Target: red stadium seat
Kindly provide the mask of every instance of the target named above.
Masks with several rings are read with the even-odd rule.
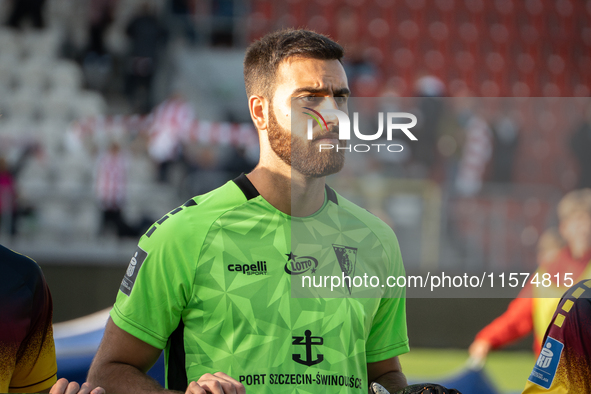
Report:
[[[409,86],[413,83],[416,66],[424,66],[443,80],[463,80],[478,92],[485,90],[493,92],[499,90],[501,95],[543,95],[544,90],[552,92],[560,91],[562,95],[573,94],[576,85],[590,87],[591,81],[584,54],[573,51],[581,44],[591,48],[591,30],[587,22],[591,16],[591,2],[567,0],[435,0],[431,2],[424,0],[291,0],[280,4],[269,0],[253,0],[252,7],[254,13],[251,24],[251,34],[261,34],[276,26],[306,26],[331,35],[346,45],[357,45],[366,49],[365,53],[384,75],[377,80],[394,76],[403,77]],[[395,67],[390,67],[385,59],[393,59]],[[578,88],[579,94],[586,89]]]
[[[473,13],[478,13],[483,12],[484,8],[486,2],[483,0],[465,0],[465,5],[468,10]]]
[[[519,97],[529,97],[530,95],[530,90],[529,86],[525,83],[520,81],[514,83],[510,92],[512,96]]]
[[[480,92],[483,97],[496,97],[500,96],[501,91],[499,86],[495,81],[491,80],[486,80],[481,84],[480,88]]]

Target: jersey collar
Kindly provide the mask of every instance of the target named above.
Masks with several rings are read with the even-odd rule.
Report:
[[[258,197],[260,194],[252,183],[244,173],[242,174],[233,180],[233,181],[240,189],[248,200]],[[337,205],[338,205],[338,199],[336,194],[334,190],[325,184],[326,195],[327,199]]]

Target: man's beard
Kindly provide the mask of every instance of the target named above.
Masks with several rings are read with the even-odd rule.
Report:
[[[323,137],[319,135],[312,140],[303,139],[293,135],[280,125],[275,117],[272,105],[269,105],[269,118],[268,137],[271,148],[281,160],[303,175],[309,177],[318,178],[339,172],[342,168],[344,164],[344,148],[348,144],[344,140],[338,142],[339,152],[336,146],[330,149],[320,151],[319,146],[315,141]],[[334,133],[338,133],[338,128],[335,126],[328,131]]]

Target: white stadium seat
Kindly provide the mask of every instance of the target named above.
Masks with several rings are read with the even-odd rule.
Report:
[[[48,75],[51,69],[49,61],[44,59],[44,62],[36,61],[26,61],[16,69],[15,75],[20,89],[34,90],[40,92],[46,89],[49,79]]]
[[[70,122],[74,117],[73,102],[76,96],[76,91],[54,90],[43,98],[42,112],[44,119],[59,122]]]
[[[50,75],[51,75],[50,85],[52,90],[59,90],[74,91],[80,89],[82,82],[82,72],[77,64],[63,60],[56,63],[55,67],[52,67]]]
[[[75,99],[75,110],[74,110],[76,118],[81,118],[100,115],[106,113],[106,104],[104,98],[98,93],[90,91],[84,91],[79,94]]]
[[[18,90],[12,97],[8,104],[8,108],[10,113],[10,117],[14,119],[17,118],[25,119],[29,121],[33,120],[38,109],[38,102],[39,93],[37,89],[24,88]]]

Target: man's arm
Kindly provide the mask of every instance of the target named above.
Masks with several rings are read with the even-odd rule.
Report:
[[[506,345],[530,333],[533,328],[533,322],[532,315],[533,303],[532,298],[521,298],[519,296],[511,302],[505,312],[490,323],[477,334],[474,342],[470,345],[469,352],[470,356],[475,359],[484,361],[491,349],[495,349]]]
[[[397,356],[381,361],[367,364],[368,376],[369,383],[376,382],[380,384],[390,392],[392,393],[407,386],[407,381],[402,371],[401,365]]]
[[[116,326],[109,317],[105,330],[104,335],[96,355],[89,370],[88,379],[92,386],[101,386],[106,392],[123,393],[160,393],[165,391],[160,384],[150,377],[146,373],[156,362],[160,354],[161,350],[146,343]]]
[[[108,393],[125,393],[129,394],[140,393],[144,394],[155,393],[170,393],[178,391],[165,390],[160,384],[150,377],[146,373],[156,362],[160,354],[161,350],[146,343],[121,329],[109,318],[102,341],[90,368],[87,381],[90,387],[100,386]],[[221,371],[214,374],[205,374],[195,382],[190,382],[185,394],[245,394],[245,389],[243,385]]]

